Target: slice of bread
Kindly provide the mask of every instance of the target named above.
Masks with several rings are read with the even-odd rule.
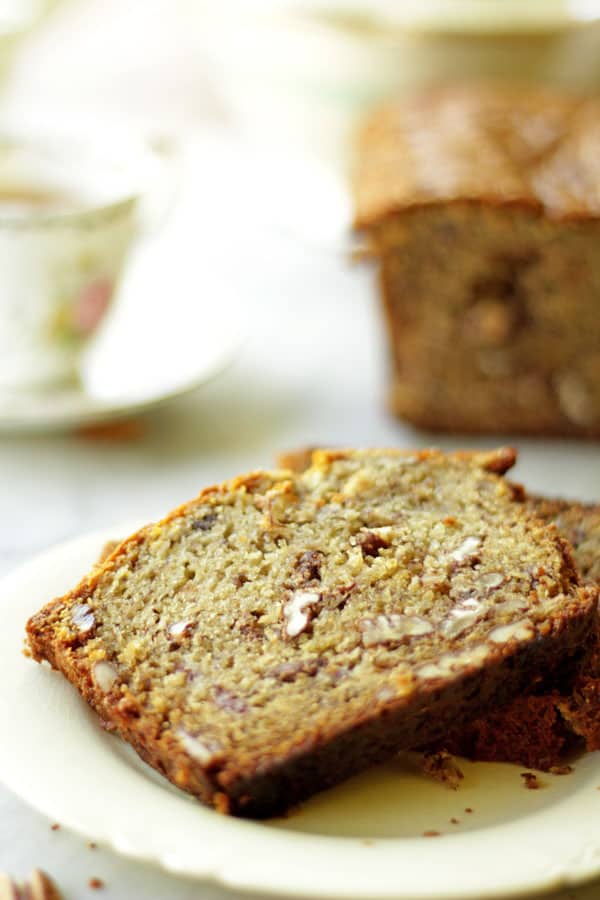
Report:
[[[506,703],[550,669],[568,664],[595,623],[597,589],[580,585],[567,547],[557,533],[526,509],[520,495],[501,475],[514,461],[514,451],[447,455],[434,451],[408,453],[385,451],[317,451],[308,471],[256,472],[202,492],[199,497],[127,539],[71,593],[50,603],[27,623],[31,655],[60,669],[99,713],[143,758],[176,784],[226,813],[269,816],[397,751],[439,740],[454,725]]]
[[[527,501],[537,516],[550,523],[555,524],[561,534],[571,546],[578,571],[585,580],[600,582],[600,504],[587,504],[568,500],[547,498],[539,496],[530,496]]]
[[[436,751],[441,747],[455,754],[482,761],[504,761],[544,770],[560,765],[566,753],[582,746],[589,751],[600,750],[600,633],[597,629],[585,636],[576,668],[570,665],[550,674],[505,706],[491,710],[464,726],[454,728],[431,750]],[[576,567],[584,580],[600,584],[600,504],[586,504],[574,501],[522,494],[522,498],[531,511],[545,522],[556,526],[560,534],[570,545]],[[278,455],[278,464],[300,471],[310,466],[314,447],[304,447]]]
[[[504,708],[491,712],[445,738],[441,743],[454,753],[481,760],[515,762],[532,768],[547,769],[559,765],[566,753],[579,745],[590,751],[600,750],[600,634],[595,631],[588,653],[582,653],[582,664],[575,673],[568,669],[551,684],[517,698]],[[569,541],[577,568],[584,579],[600,583],[600,505],[532,496],[526,502],[538,516],[557,527],[561,535]]]

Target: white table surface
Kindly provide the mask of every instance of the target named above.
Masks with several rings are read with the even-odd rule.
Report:
[[[416,433],[391,419],[384,410],[385,365],[381,334],[371,295],[369,273],[282,237],[257,242],[249,269],[238,237],[223,268],[223,279],[235,279],[235,295],[251,324],[249,338],[236,362],[215,381],[144,419],[139,440],[102,441],[70,435],[37,437],[0,436],[0,576],[55,543],[129,518],[156,518],[209,483],[260,465],[269,465],[276,450],[312,443],[352,445],[451,446],[494,445],[497,441],[450,440]],[[25,806],[8,791],[0,787],[0,870],[22,878],[36,865],[53,874],[67,900],[95,896],[124,900],[183,900],[233,897],[219,888],[174,878],[153,868],[127,861],[102,848],[90,849],[82,837],[50,828],[50,822]],[[598,445],[550,441],[518,441],[522,457],[516,474],[531,488],[600,501],[600,471]],[[40,103],[54,82],[74,88],[77,79],[63,76],[56,41],[61,37],[65,57],[91,57],[91,34],[107,46],[100,9],[117,8],[112,2],[82,4],[72,13],[76,26],[69,30],[67,11],[47,40],[36,47],[40,59],[57,61],[57,70],[41,80],[32,62],[21,63],[6,102],[19,109],[33,95]],[[561,893],[561,900],[591,900],[600,896],[600,885]],[[86,884],[93,875],[106,882],[103,892],[92,892]],[[120,3],[130,17],[151,4]],[[188,84],[176,79],[170,84],[171,96]],[[143,79],[134,75],[128,82],[133,95]],[[123,37],[116,52],[127,59],[127,43]]]

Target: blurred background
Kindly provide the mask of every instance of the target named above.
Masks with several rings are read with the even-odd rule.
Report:
[[[279,0],[0,0],[0,119],[31,130],[63,128],[99,135],[119,151],[123,132],[135,133],[164,152],[171,178],[164,218],[133,253],[126,280],[100,339],[101,348],[83,392],[0,395],[0,575],[56,543],[95,529],[119,528],[118,523],[153,519],[215,481],[255,467],[271,464],[277,451],[309,444],[492,446],[499,439],[427,435],[413,430],[386,413],[387,358],[371,269],[352,262],[351,207],[347,186],[352,134],[364,111],[383,98],[421,85],[489,79],[564,86],[591,93],[600,92],[600,0]],[[89,862],[82,861],[81,840],[50,834],[47,822],[0,788],[0,870],[23,873],[40,864],[75,898],[89,876]],[[533,490],[600,500],[597,445],[590,442],[521,440],[518,476]],[[198,897],[194,887],[106,852],[96,866],[116,897]]]
[[[186,129],[207,119],[221,122],[266,145],[286,147],[336,159],[347,152],[349,130],[364,108],[386,95],[423,84],[484,77],[548,83],[592,91],[600,87],[600,5],[594,0],[412,0],[397,4],[391,0],[226,0],[217,4],[198,0],[6,0],[0,5],[1,55],[5,107],[35,111],[120,116],[152,128]]]

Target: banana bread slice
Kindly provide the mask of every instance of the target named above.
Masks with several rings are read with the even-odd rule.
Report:
[[[529,692],[506,706],[477,719],[464,728],[453,732],[442,741],[443,747],[454,753],[479,760],[515,762],[529,767],[543,770],[558,765],[566,752],[582,745],[588,751],[600,750],[600,633],[596,630],[589,652],[584,655],[578,672],[566,672],[550,687],[538,693]],[[575,563],[584,579],[600,583],[600,505],[530,496],[526,502],[540,518],[556,525],[560,534],[571,543]]]
[[[570,731],[582,740],[588,751],[600,750],[600,629],[596,628],[595,640],[571,691],[562,693],[557,702],[557,708]],[[556,524],[562,534],[566,535],[573,547],[578,568],[584,578],[600,585],[600,504],[595,505],[570,503],[565,501],[539,501],[537,512]]]
[[[537,496],[531,496],[526,500],[535,514],[546,522],[555,524],[561,534],[571,545],[577,568],[584,580],[600,583],[600,504],[588,503]]]
[[[444,736],[440,745],[444,750],[476,760],[513,762],[533,768],[546,770],[560,764],[566,752],[583,745],[588,752],[600,749],[600,633],[597,628],[582,645],[580,659],[575,669],[569,666],[550,677],[551,684],[545,679],[505,706],[490,711]],[[546,522],[556,526],[561,536],[569,542],[577,569],[584,580],[600,584],[600,505],[522,494],[522,498],[531,511]],[[300,472],[310,466],[315,447],[304,447],[278,455],[278,464]],[[435,746],[430,749],[436,752],[439,748]]]
[[[398,415],[426,429],[473,432],[600,435],[600,255],[600,101],[541,91],[473,86],[431,90],[399,100],[372,114],[360,136],[354,186],[356,222],[378,264],[392,369],[391,408]]]
[[[199,497],[130,537],[70,593],[50,603],[27,623],[31,655],[60,669],[107,722],[165,777],[225,813],[270,816],[399,750],[439,740],[452,726],[508,701],[538,677],[576,656],[596,617],[597,589],[581,586],[564,541],[520,503],[519,494],[501,475],[515,460],[510,449],[484,454],[382,451],[317,452],[308,471],[256,472],[202,492]]]

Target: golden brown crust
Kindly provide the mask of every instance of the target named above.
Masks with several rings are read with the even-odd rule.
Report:
[[[97,562],[97,564],[102,564],[109,558],[119,545],[119,542],[115,540],[111,540],[106,542],[99,555]]]
[[[515,465],[518,454],[514,448],[506,446],[487,451],[455,451],[449,454],[445,454],[434,448],[419,450],[392,448],[386,448],[385,453],[401,457],[412,457],[423,460],[428,459],[448,457],[465,460],[471,460],[485,471],[502,475]],[[282,452],[276,456],[276,463],[279,467],[288,469],[293,472],[302,472],[311,467],[322,467],[334,460],[346,457],[357,451],[340,448],[327,449],[314,446],[308,446]],[[371,451],[367,450],[360,451],[366,454],[371,453],[375,456],[381,453],[381,449],[375,449]]]
[[[276,465],[281,468],[289,470],[293,472],[301,472],[309,468],[312,462],[312,458],[314,451],[319,447],[310,445],[312,446],[301,447],[296,449],[281,452],[276,455]]]
[[[600,136],[599,101],[535,89],[455,86],[449,89],[431,89],[375,111],[361,133],[354,182],[356,226],[363,229],[379,224],[391,213],[421,206],[465,202],[520,206],[553,218],[599,217],[600,213],[600,192],[597,161]]]

